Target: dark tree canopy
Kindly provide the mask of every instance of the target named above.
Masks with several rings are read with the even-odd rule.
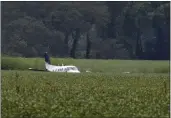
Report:
[[[137,59],[160,60],[169,60],[170,58],[170,2],[162,1],[151,2],[145,1],[140,2],[130,1],[121,2],[117,1],[107,2],[75,2],[30,2],[26,1],[18,2],[11,2],[2,2],[2,53],[8,55],[13,56],[36,57],[42,57],[45,50],[48,51],[52,56],[59,57],[85,58],[108,59]]]

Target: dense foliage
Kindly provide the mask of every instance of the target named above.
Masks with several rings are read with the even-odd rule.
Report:
[[[169,96],[170,96],[169,87],[169,74],[127,74],[123,75],[115,73],[116,74],[107,74],[103,73],[95,74],[91,73],[73,74],[40,72],[20,71],[2,71],[2,113],[2,118],[11,118],[28,117],[41,118],[72,117],[78,117],[82,118],[86,117],[149,117],[154,118],[158,117],[169,118],[169,105],[170,101]]]
[[[40,57],[44,51],[48,51],[53,56],[79,58],[85,58],[124,59],[150,59],[161,60],[170,58],[170,49],[169,51],[170,43],[170,2],[158,1],[155,2],[151,1],[137,2],[129,1],[121,2],[117,1],[111,2],[44,2],[35,2],[22,1],[18,2],[2,2],[2,52],[7,55],[13,56],[36,57]]]

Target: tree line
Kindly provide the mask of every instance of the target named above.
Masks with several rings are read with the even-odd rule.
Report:
[[[159,60],[170,60],[170,2],[162,1],[135,1],[104,1],[96,2],[98,1],[88,2],[90,1],[82,2],[71,1],[65,2],[35,2],[27,1],[11,2],[7,1],[5,2],[1,2],[2,24],[2,44],[1,48],[3,54],[12,56],[35,57],[41,57],[46,50],[51,56],[58,57],[84,58],[105,59],[136,59]]]

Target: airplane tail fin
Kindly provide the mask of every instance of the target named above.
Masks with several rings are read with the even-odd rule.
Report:
[[[47,52],[44,53],[44,58],[46,63],[51,64],[50,59],[50,58]]]

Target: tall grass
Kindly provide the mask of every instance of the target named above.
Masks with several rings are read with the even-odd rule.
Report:
[[[82,72],[85,72],[87,70],[98,73],[104,72],[107,73],[120,73],[124,72],[139,73],[168,73],[170,72],[169,65],[169,61],[147,61],[129,60],[96,60],[90,59],[92,60],[80,59],[69,59],[55,58],[51,58],[51,61],[53,65],[57,65],[59,64],[61,65],[62,63],[67,65],[68,64],[76,65]],[[1,62],[1,69],[8,70],[28,70],[28,68],[43,69],[45,69],[44,64],[44,59],[42,58],[29,58],[11,57],[2,57]]]

